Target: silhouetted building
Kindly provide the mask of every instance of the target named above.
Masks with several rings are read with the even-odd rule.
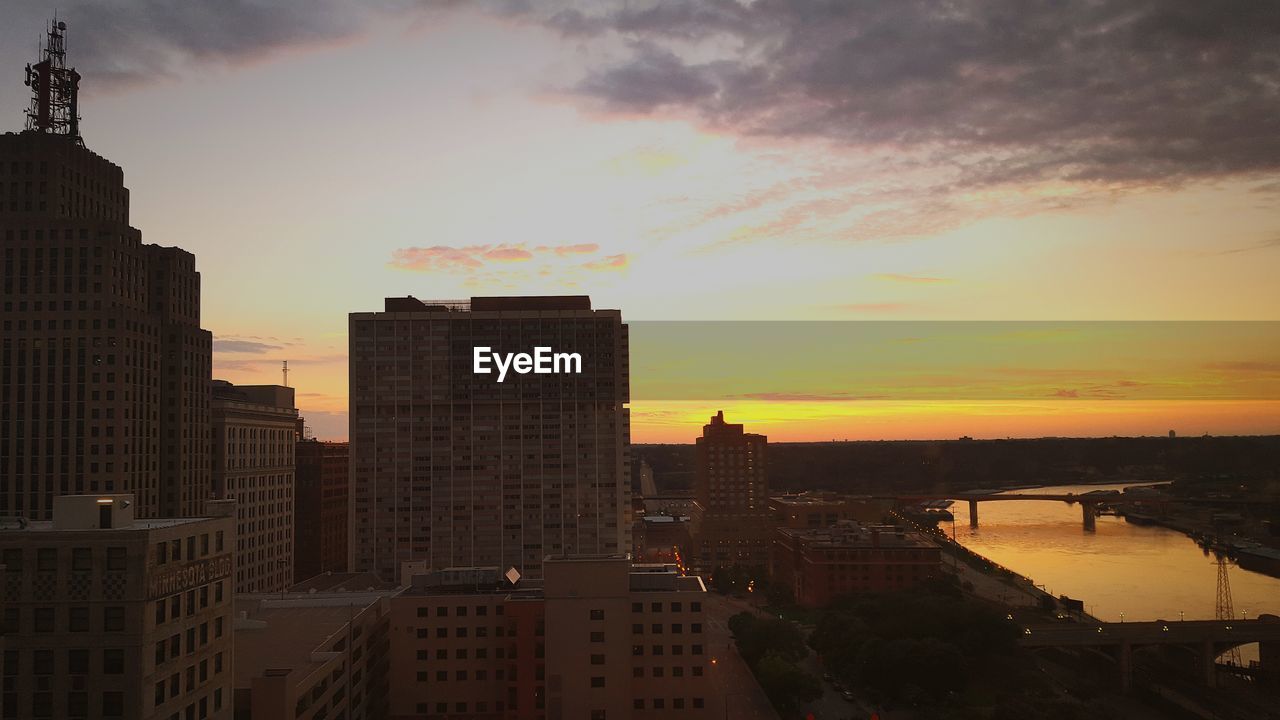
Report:
[[[703,582],[698,577],[682,576],[674,565],[633,565],[625,555],[546,558],[543,581],[510,580],[497,568],[455,568],[415,577],[411,588],[392,599],[392,651],[391,716],[396,720],[440,720],[458,717],[513,720],[548,718],[628,718],[705,717],[714,701],[706,674],[711,650],[706,644]]]
[[[348,565],[349,454],[349,444],[344,442],[325,442],[304,439],[297,442],[295,451],[294,530],[294,579],[300,582],[324,572],[346,572]]]
[[[282,591],[293,583],[293,534],[295,453],[297,417],[293,388],[273,385],[236,386],[224,381],[214,381],[213,386],[212,417],[213,473],[214,493],[218,498],[236,499],[238,527],[236,593]]]
[[[4,594],[4,718],[133,718],[155,720],[187,717],[229,720],[232,716],[232,582],[235,529],[228,503],[207,503],[217,517],[167,519],[134,517],[135,499],[130,495],[57,496],[52,520],[6,524],[0,531],[0,555],[6,568]]]
[[[767,437],[744,431],[743,425],[726,423],[722,410],[704,427],[703,434],[696,442],[694,505],[692,509],[693,530],[698,546],[696,560],[704,571],[732,565],[767,567],[773,526],[768,504],[766,457]]]
[[[469,302],[425,302],[412,298],[387,298],[385,311],[350,315],[350,427],[352,483],[351,570],[373,570],[385,578],[396,578],[405,562],[426,563],[426,567],[514,566],[526,577],[538,577],[546,554],[627,552],[630,548],[630,479],[624,468],[629,439],[627,331],[618,310],[592,310],[587,296],[567,297],[475,297]],[[538,347],[580,356],[579,372],[521,373],[512,368],[500,382],[497,372],[475,373],[476,348],[489,348],[492,353],[534,353]]]
[[[283,718],[299,720],[386,720],[388,708],[390,592],[314,592],[299,594],[241,595],[236,598],[235,645],[236,661],[235,684],[235,716],[249,720]]]
[[[840,595],[897,590],[913,587],[939,574],[941,566],[940,547],[920,534],[885,525],[865,525],[846,520],[824,528],[778,528],[772,555],[771,575],[774,581],[790,587],[798,604],[810,608],[824,607]]]
[[[211,335],[200,327],[200,278],[192,255],[179,249],[142,244],[140,231],[129,226],[129,197],[121,168],[85,148],[78,131],[74,89],[79,76],[65,66],[61,26],[51,27],[45,59],[31,70],[34,97],[27,131],[0,135],[0,280],[3,292],[0,330],[0,514],[49,520],[55,496],[84,493],[132,493],[140,517],[198,516],[209,494],[208,426]]]

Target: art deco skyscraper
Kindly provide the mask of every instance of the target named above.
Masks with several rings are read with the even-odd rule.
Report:
[[[735,565],[758,568],[767,565],[772,531],[771,516],[768,506],[768,489],[766,463],[767,437],[745,432],[742,424],[726,423],[722,410],[710,419],[696,443],[695,503],[693,510],[694,532],[700,547],[698,558],[704,571]]]
[[[387,579],[399,579],[404,562],[437,569],[459,566],[513,566],[525,577],[540,577],[544,555],[625,552],[630,549],[629,480],[624,470],[629,437],[628,331],[618,310],[592,310],[589,297],[477,297],[468,302],[425,302],[412,298],[387,298],[384,311],[350,315],[351,571],[374,571]],[[581,355],[581,374],[508,374],[505,379],[473,372],[474,347],[487,347],[498,353],[532,352],[539,346]]]
[[[129,225],[129,198],[121,168],[85,148],[79,132],[76,98],[79,75],[65,65],[64,24],[50,27],[44,59],[27,72],[34,94],[26,131],[0,135],[0,492],[0,514],[50,519],[54,496],[87,493],[132,493],[141,517],[201,516],[210,485],[208,450],[211,334],[199,327],[200,283],[193,255],[177,248],[141,244],[141,233]]]

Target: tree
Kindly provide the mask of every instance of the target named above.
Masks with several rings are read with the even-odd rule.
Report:
[[[760,659],[756,669],[756,677],[760,685],[776,709],[785,714],[803,704],[816,699],[822,695],[822,687],[818,678],[800,668],[793,662],[778,653],[769,652]]]

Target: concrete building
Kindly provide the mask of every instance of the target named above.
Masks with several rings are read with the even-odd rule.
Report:
[[[208,502],[217,517],[169,519],[136,518],[133,495],[57,496],[52,521],[8,522],[0,532],[0,554],[7,569],[4,576],[4,661],[3,716],[9,718],[112,718],[153,720],[230,719],[232,715],[232,577],[234,570],[235,525],[229,503]]]
[[[200,278],[193,255],[177,248],[143,244],[140,231],[129,225],[130,198],[121,168],[86,148],[77,133],[30,131],[0,134],[0,471],[0,515],[50,520],[56,496],[85,493],[131,493],[139,517],[186,517],[202,515],[210,484],[208,448],[211,334],[200,328]]]
[[[773,579],[790,587],[798,604],[808,608],[822,608],[841,595],[869,592],[880,592],[910,588],[938,575],[941,569],[940,548],[924,535],[885,525],[865,525],[846,520],[824,528],[779,528],[774,543],[771,571]]]
[[[691,514],[693,531],[698,547],[693,559],[705,574],[725,566],[767,567],[773,530],[772,517],[768,507],[768,490],[766,460],[767,437],[744,431],[744,425],[726,423],[722,410],[706,425],[696,443],[694,502]]]
[[[412,298],[387,298],[384,311],[350,315],[350,431],[352,484],[351,569],[396,579],[406,561],[438,568],[470,566],[516,567],[524,577],[539,578],[545,554],[626,552],[630,547],[630,481],[625,464],[629,439],[627,330],[618,310],[593,310],[586,296],[567,297],[476,297],[467,302],[425,302]],[[500,382],[498,372],[476,373],[477,347],[493,353],[533,353],[540,347],[579,356],[577,370],[522,374],[513,368]]]
[[[397,720],[433,720],[459,717],[513,720],[525,719],[703,717],[709,704],[706,675],[708,657],[703,630],[705,589],[700,578],[681,576],[673,565],[633,565],[625,555],[546,558],[544,580],[511,582],[496,568],[458,568],[416,577],[413,586],[392,599],[392,651],[391,716]]]
[[[273,385],[237,386],[221,380],[213,383],[212,420],[213,490],[216,497],[237,500],[237,565],[234,590],[238,593],[282,591],[293,583],[293,533],[295,452],[297,419],[293,388]]]
[[[295,450],[294,529],[294,580],[301,581],[324,572],[346,572],[348,565],[349,465],[349,444],[344,442],[323,442],[312,439],[302,439],[297,442]]]
[[[383,720],[387,717],[389,666],[389,592],[337,592],[243,595],[236,597],[235,646],[235,717],[239,720],[274,720],[278,718],[317,720],[324,718],[351,720]]]

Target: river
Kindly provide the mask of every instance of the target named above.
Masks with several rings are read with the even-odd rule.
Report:
[[[1217,561],[1183,533],[1159,527],[1134,525],[1114,516],[1098,516],[1094,533],[1083,530],[1081,506],[1051,501],[979,502],[979,528],[970,528],[968,502],[954,504],[956,538],[961,544],[1033,580],[1055,596],[1064,595],[1083,600],[1087,612],[1105,621],[1215,619],[1217,574]],[[1233,564],[1228,568],[1235,616],[1253,618],[1263,611],[1280,615],[1280,579],[1242,569]],[[1011,492],[1084,493],[1096,490],[1123,489],[1124,485],[1062,485]],[[1244,649],[1245,660],[1256,659],[1256,646]]]

